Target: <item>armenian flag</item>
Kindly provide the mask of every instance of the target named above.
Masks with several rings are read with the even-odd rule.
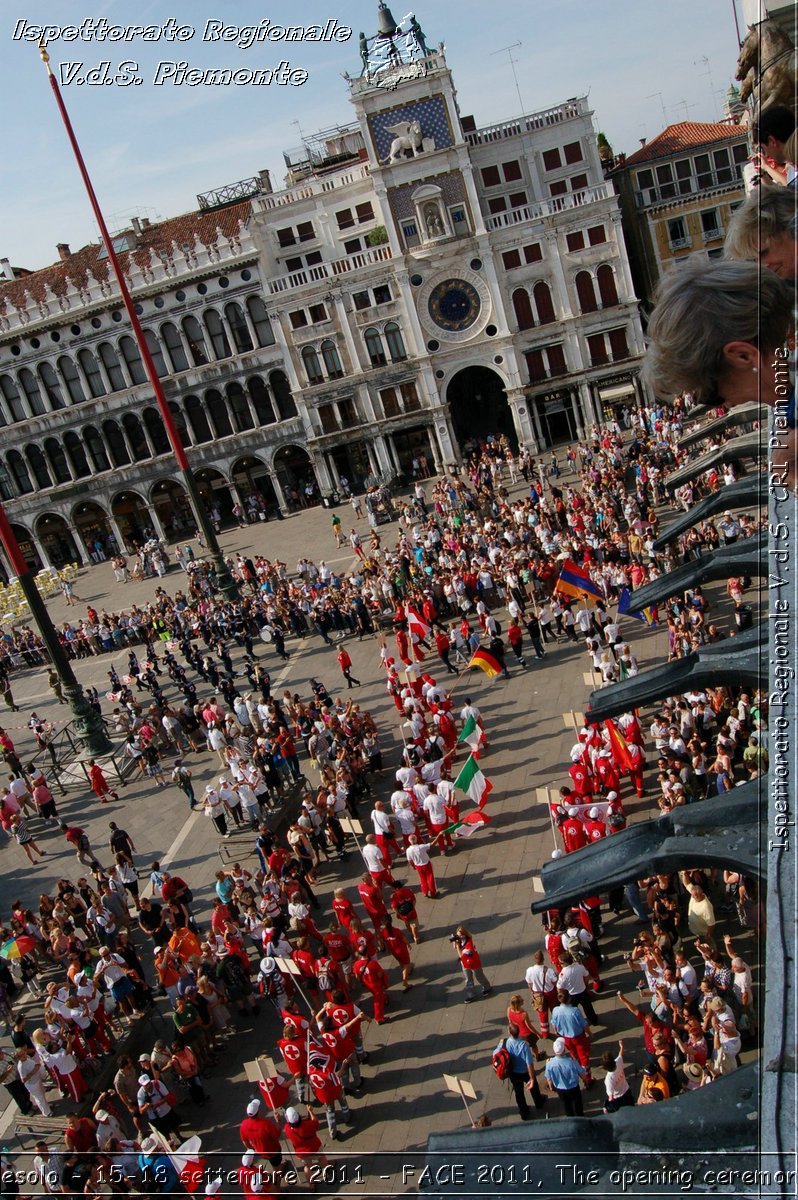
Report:
[[[483,649],[477,649],[468,664],[468,668],[476,666],[490,677],[495,677],[501,674],[501,667],[497,659]]]
[[[605,595],[599,586],[593,582],[588,573],[571,560],[564,560],[559,578],[554,589],[554,594],[559,594],[576,599],[583,599],[587,601],[605,600]]]
[[[631,610],[631,594],[628,588],[625,587],[621,589],[618,600],[617,611],[619,616],[627,616],[633,619],[644,622],[650,626],[654,626],[657,624],[658,614],[656,606],[650,606],[638,611]]]
[[[486,743],[486,737],[484,731],[479,725],[473,715],[468,718],[458,737],[458,744],[467,744],[475,757],[479,758],[479,748]]]
[[[468,795],[481,810],[484,805],[493,786],[483,775],[474,756],[470,755],[464,766],[452,785]]]

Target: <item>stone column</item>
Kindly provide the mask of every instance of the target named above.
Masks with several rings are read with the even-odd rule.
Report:
[[[521,446],[527,445],[534,453],[538,453],[538,444],[529,409],[529,402],[523,388],[507,389],[506,395],[509,403],[518,440]]]
[[[389,475],[393,473],[394,467],[387,445],[385,436],[381,434],[377,434],[374,439],[373,446],[377,464],[376,470],[378,474],[385,474]]]
[[[76,526],[68,523],[67,527],[72,538],[79,561],[81,565],[91,565],[92,561],[83,543]]]
[[[535,452],[540,453],[542,448],[546,445],[546,438],[541,424],[538,406],[538,397],[534,396],[528,396],[528,402],[533,426],[535,431],[537,448]]]

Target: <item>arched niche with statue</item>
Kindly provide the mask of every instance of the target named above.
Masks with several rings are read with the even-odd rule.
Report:
[[[443,202],[443,194],[441,188],[433,184],[425,184],[414,190],[410,198],[415,210],[418,230],[423,243],[431,243],[453,236],[448,212]]]

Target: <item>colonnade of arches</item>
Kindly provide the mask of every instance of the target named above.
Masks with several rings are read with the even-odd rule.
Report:
[[[6,472],[0,471],[0,498],[8,500],[171,453],[171,447],[161,415],[153,404],[138,413],[129,412],[81,426],[7,452],[3,456]],[[170,411],[185,447],[199,445],[287,420],[298,414],[285,373],[275,369],[265,381],[260,375],[227,384],[224,389],[209,389],[200,395],[191,395],[169,402]]]
[[[0,374],[0,425],[12,424],[148,382],[137,344],[128,333],[116,339],[109,338],[78,350],[70,350],[38,364],[35,371],[28,367]],[[145,338],[159,377],[165,377],[260,347],[265,348],[275,344],[275,337],[261,296],[253,295],[241,303],[234,301],[174,320],[166,320],[156,328],[145,329]]]
[[[152,537],[172,543],[193,536],[196,526],[185,488],[177,479],[167,478],[156,481],[147,491],[139,487],[124,488],[98,500],[84,500],[73,505],[69,511],[50,511],[40,514],[28,525],[12,521],[12,528],[28,563],[36,571],[48,565],[60,567],[69,562],[85,563],[105,561],[117,552],[131,553]],[[251,519],[265,518],[319,499],[318,481],[312,458],[303,447],[291,444],[278,448],[270,464],[256,455],[240,456],[226,473],[216,468],[203,468],[195,473],[198,490],[208,512],[223,527],[234,523],[233,507],[239,504]]]

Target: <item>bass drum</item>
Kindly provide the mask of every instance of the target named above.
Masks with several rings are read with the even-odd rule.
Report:
[[[260,631],[260,636],[261,640],[268,644],[273,641],[273,632],[270,626],[264,626]]]

